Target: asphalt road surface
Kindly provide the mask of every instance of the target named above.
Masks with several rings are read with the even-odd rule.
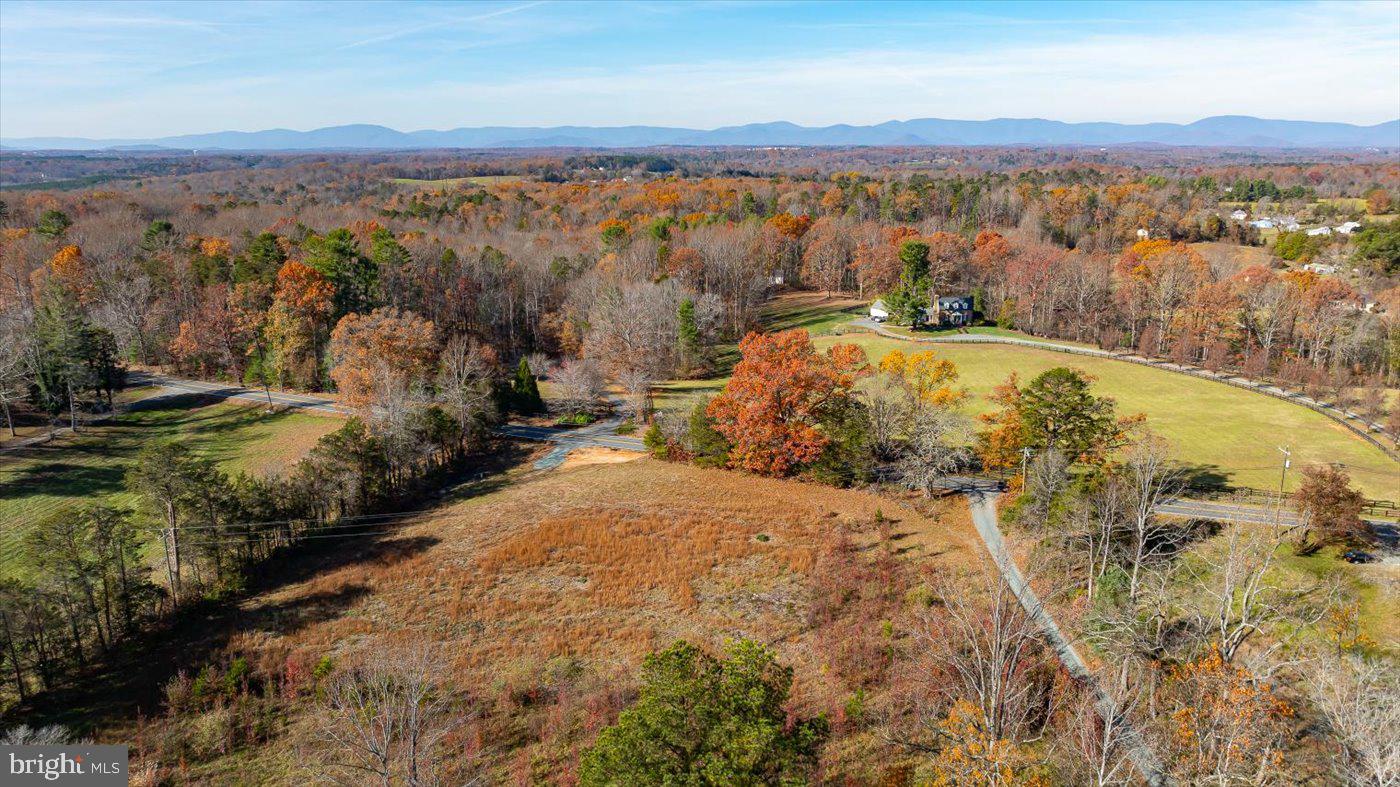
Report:
[[[1050,613],[1045,609],[1008,550],[999,527],[995,503],[997,494],[977,484],[965,489],[975,526],[1000,573],[1033,622],[1039,627],[1064,667],[1072,676],[1090,686],[1096,697],[1096,705],[1101,716],[1118,718],[1119,725],[1124,723],[1120,716],[1121,710],[1106,692],[1071,642],[1065,636]],[[1149,785],[1164,785],[1169,783],[1155,754],[1136,731],[1130,731],[1125,740],[1131,761]]]

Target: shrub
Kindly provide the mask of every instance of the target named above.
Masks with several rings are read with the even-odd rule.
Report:
[[[636,702],[621,714],[616,724],[604,730],[582,759],[578,780],[581,785],[747,784],[778,784],[800,782],[815,764],[817,751],[828,733],[826,720],[791,718],[785,708],[792,682],[792,669],[778,664],[769,649],[753,641],[741,640],[729,646],[726,659],[717,659],[684,640],[646,658],[642,668],[644,685]]]

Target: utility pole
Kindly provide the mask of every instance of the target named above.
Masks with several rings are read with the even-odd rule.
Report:
[[[1281,512],[1283,505],[1286,476],[1291,464],[1291,453],[1290,446],[1278,446],[1277,448],[1284,456],[1281,471],[1279,489],[1275,520],[1275,526],[1278,527],[1281,523]]]
[[[1028,447],[1023,447],[1022,451],[1021,476],[1023,486],[1022,487],[1024,491],[1027,478],[1027,463],[1032,450]]]
[[[78,431],[76,417],[76,409],[71,380],[67,380],[66,384],[69,402],[70,418],[70,429],[75,435]]]

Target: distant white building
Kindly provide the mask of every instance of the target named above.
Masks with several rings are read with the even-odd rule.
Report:
[[[1248,218],[1248,213],[1242,209],[1237,209],[1231,213],[1231,218],[1236,221],[1243,222]]]
[[[1275,225],[1273,221],[1269,219],[1261,219],[1249,223],[1252,226],[1261,229],[1267,229],[1274,228]]]
[[[1361,223],[1353,221],[1348,221],[1337,227],[1336,232],[1343,234],[1351,234],[1354,230],[1358,229],[1362,226]]]
[[[1314,262],[1303,265],[1303,269],[1320,275],[1331,275],[1336,273],[1338,269],[1337,266]]]
[[[1330,236],[1332,232],[1331,228],[1324,226],[1315,228],[1306,231],[1306,236]]]
[[[876,322],[884,322],[889,318],[890,314],[886,305],[882,300],[876,300],[871,306],[869,310],[869,315],[872,320]]]
[[[1285,230],[1291,232],[1300,230],[1300,224],[1295,221],[1291,221],[1283,227]]]

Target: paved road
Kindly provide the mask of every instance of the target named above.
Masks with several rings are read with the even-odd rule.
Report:
[[[308,395],[277,392],[266,393],[260,390],[225,384],[172,378],[143,372],[135,372],[128,376],[128,386],[155,386],[160,388],[155,394],[125,405],[119,405],[116,413],[107,413],[84,418],[83,425],[101,423],[122,412],[149,407],[166,399],[195,393],[221,399],[236,399],[259,403],[269,403],[280,406],[344,415],[352,412],[333,401]],[[71,432],[71,428],[65,426],[40,435],[11,443],[0,448],[0,453],[16,450],[48,442],[54,437]]]
[[[511,424],[501,427],[497,433],[511,437],[557,443],[559,447],[536,465],[542,469],[558,465],[568,452],[575,448],[589,446],[641,452],[645,450],[641,440],[635,437],[615,435],[615,430],[622,422],[622,418],[610,418],[585,427],[575,428],[564,428]],[[304,394],[265,391],[226,384],[213,383],[151,375],[146,378],[153,384],[161,385],[166,391],[159,396],[195,393],[221,398],[266,403],[270,400],[274,405],[340,415],[353,414],[353,410],[327,398]]]
[[[1065,669],[1075,678],[1090,686],[1096,696],[1096,704],[1102,716],[1117,715],[1119,710],[1080,655],[1035,594],[1010,553],[998,525],[995,501],[998,493],[987,490],[983,484],[977,483],[964,490],[970,506],[973,521],[979,534],[1003,577],[1030,617],[1044,633]],[[1154,753],[1134,730],[1127,739],[1129,756],[1137,770],[1150,785],[1164,785],[1169,783]]]
[[[133,382],[161,386],[161,394],[140,401],[147,402],[166,397],[195,393],[221,399],[232,399],[339,415],[349,415],[355,411],[331,399],[308,394],[267,391],[230,384],[191,380],[150,374],[132,375]]]
[[[1264,506],[1177,498],[1158,505],[1155,511],[1160,514],[1208,520],[1260,524],[1278,524],[1285,527],[1292,527],[1299,524],[1298,514],[1286,508],[1280,512]],[[960,492],[977,491],[994,495],[1002,491],[1002,483],[997,479],[980,476],[952,475],[935,482],[935,487]],[[1383,540],[1396,541],[1400,527],[1396,522],[1374,518],[1363,518]]]
[[[608,419],[586,427],[574,428],[547,427],[518,424],[508,424],[497,430],[502,435],[524,439],[557,443],[565,454],[570,449],[581,447],[600,447],[620,450],[642,452],[646,450],[640,438],[615,434],[614,430],[620,425],[622,419]]]
[[[160,386],[160,392],[128,405],[125,409],[139,409],[169,398],[193,393],[220,399],[230,399],[304,410],[333,415],[351,415],[353,410],[331,399],[308,394],[267,391],[229,384],[193,380],[136,372],[130,378],[131,384]],[[615,430],[622,422],[622,418],[610,418],[582,428],[562,428],[508,423],[497,431],[504,436],[557,443],[558,448],[536,464],[542,469],[559,465],[569,451],[579,447],[599,447],[640,452],[646,451],[640,438],[615,434]],[[5,446],[1,451],[15,450],[50,440],[46,434]],[[61,435],[69,430],[65,427],[54,432]]]

